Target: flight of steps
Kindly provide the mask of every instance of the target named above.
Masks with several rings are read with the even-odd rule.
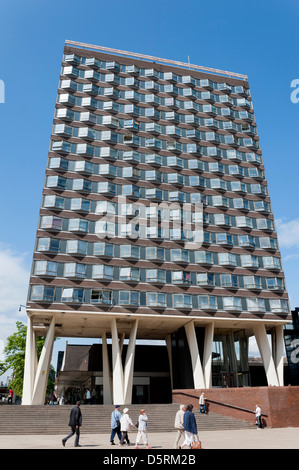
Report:
[[[73,405],[56,405],[34,406],[10,405],[0,405],[0,435],[45,434],[51,435],[56,434],[64,434],[69,430],[68,423],[70,411]],[[179,408],[179,404],[155,404],[135,405],[128,405],[129,410],[129,414],[134,424],[137,420],[141,408],[145,409],[148,416],[148,433],[174,431],[174,423],[175,415]],[[109,405],[81,405],[82,419],[82,423],[81,434],[97,434],[106,433],[110,434],[111,430],[110,425],[110,419],[113,406]],[[203,430],[247,429],[255,427],[254,423],[250,423],[233,418],[210,412],[208,415],[203,414],[199,414],[199,410],[195,408],[194,412],[196,419],[198,431]]]

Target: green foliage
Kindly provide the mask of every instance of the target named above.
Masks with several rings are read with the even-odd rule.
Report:
[[[25,358],[26,341],[27,327],[20,321],[16,322],[17,331],[7,338],[7,344],[4,350],[4,353],[6,358],[4,362],[0,362],[0,376],[9,370],[12,370],[12,376],[9,385],[17,396],[22,397],[24,372]],[[49,393],[54,387],[53,377],[55,376],[55,372],[52,366],[50,366],[49,380],[48,382],[47,393]],[[45,341],[45,337],[37,337],[36,343],[38,359],[39,358]]]

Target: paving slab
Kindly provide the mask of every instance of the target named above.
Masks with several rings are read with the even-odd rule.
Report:
[[[266,428],[261,430],[255,429],[240,430],[202,431],[199,435],[203,448],[208,450],[215,449],[299,449],[299,428],[284,428],[276,429]],[[80,438],[80,448],[74,448],[74,436],[68,440],[65,447],[62,446],[62,438],[66,436],[70,431],[67,427],[64,435],[0,435],[0,449],[63,449],[68,450],[72,449],[76,452],[86,450],[110,450],[120,455],[125,454],[128,449],[133,450],[135,445],[136,433],[131,433],[130,438],[133,445],[120,447],[117,441],[115,446],[111,446],[109,442],[110,434],[87,434],[81,433]],[[148,433],[149,444],[154,452],[167,449],[172,449],[175,440],[176,432],[162,433],[152,433]],[[144,445],[140,445],[140,449],[145,449]]]

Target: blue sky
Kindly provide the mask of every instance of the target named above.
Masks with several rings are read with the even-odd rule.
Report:
[[[15,330],[14,326],[17,319],[26,322],[24,311],[18,312],[19,304],[25,304],[34,243],[51,131],[61,61],[65,39],[72,40],[187,62],[189,57],[191,63],[242,73],[248,75],[274,215],[276,220],[291,308],[299,305],[298,277],[299,272],[298,147],[299,105],[290,101],[292,80],[299,79],[298,60],[298,31],[299,5],[296,0],[253,0],[249,2],[215,0],[211,2],[199,0],[190,0],[186,3],[175,0],[142,2],[133,0],[107,2],[91,0],[85,3],[77,0],[35,0],[19,1],[2,1],[0,23],[0,78],[5,84],[5,103],[0,103],[0,154],[1,162],[0,207],[1,211],[0,238],[0,351],[5,338]]]

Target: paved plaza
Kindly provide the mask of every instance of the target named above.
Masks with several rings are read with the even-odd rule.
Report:
[[[251,430],[234,430],[206,431],[200,432],[199,437],[202,442],[203,449],[299,449],[299,428],[290,428],[274,429],[266,428],[262,430],[253,429]],[[77,453],[85,449],[90,449],[101,450],[108,449],[121,454],[125,453],[127,449],[134,449],[136,433],[132,432],[129,436],[133,445],[120,447],[116,440],[116,446],[111,446],[109,442],[110,433],[104,434],[85,434],[82,432],[80,438],[80,448],[74,448],[74,436],[67,441],[65,448],[63,448],[61,441],[69,432],[69,428],[67,427],[64,435],[0,435],[0,449],[74,449]],[[166,449],[172,449],[176,434],[175,432],[165,433],[152,433],[148,432],[149,442],[153,452]],[[145,448],[142,444],[140,448]]]

